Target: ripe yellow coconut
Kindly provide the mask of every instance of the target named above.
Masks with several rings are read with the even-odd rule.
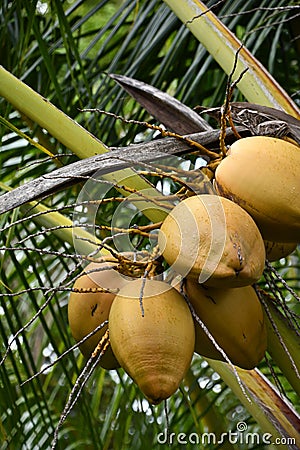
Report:
[[[96,263],[91,263],[85,268],[80,277],[76,279],[73,288],[80,292],[71,292],[68,305],[68,317],[70,329],[74,339],[78,342],[95,329],[106,320],[108,320],[110,308],[115,297],[115,293],[96,292],[101,288],[113,290],[118,290],[128,281],[116,271],[111,268],[116,265],[114,262],[102,262]],[[107,324],[102,329],[97,332],[80,345],[80,350],[85,357],[90,357],[92,353],[107,329]],[[100,366],[106,369],[114,369],[120,366],[109,345],[100,361]]]
[[[171,396],[178,388],[190,365],[194,350],[195,340],[195,333],[192,315],[183,297],[173,288],[165,282],[151,279],[147,279],[144,286],[144,280],[140,279],[131,282],[123,287],[116,296],[111,308],[109,316],[109,324],[110,340],[113,351],[122,367],[137,384],[150,403],[157,404]]]
[[[286,243],[288,242],[282,243],[276,242],[264,241],[265,245],[266,255],[266,259],[270,262],[276,261],[282,258],[284,258],[293,253],[297,246],[297,244],[295,243]]]
[[[264,318],[263,309],[253,287],[249,286],[239,288],[229,289],[204,288],[198,284],[190,280],[186,280],[186,292],[197,314],[217,343],[223,350],[233,364],[245,369],[252,369],[257,366],[264,356],[267,346],[267,332]],[[195,345],[195,352],[203,356],[214,359],[224,360],[222,355],[209,338],[199,323],[195,322],[195,330],[196,334]]]
[[[219,194],[232,200],[244,208],[255,220],[265,240],[279,242],[300,242],[300,147],[284,140],[270,137],[254,136],[238,140],[231,145],[227,155],[217,168],[215,175],[215,188]]]
[[[184,277],[189,277],[208,286],[221,287],[238,287],[252,284],[261,277],[265,262],[265,250],[263,240],[255,223],[248,213],[235,203],[217,195],[203,194],[185,199],[174,208],[164,221],[161,227],[158,238],[158,245],[163,256],[172,269]]]

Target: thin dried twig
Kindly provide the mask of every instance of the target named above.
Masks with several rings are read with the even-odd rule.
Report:
[[[123,117],[107,111],[96,108],[94,109],[88,108],[90,109],[83,109],[79,111],[84,112],[95,112],[109,116],[128,124],[132,124],[141,125],[147,128],[151,129],[155,131],[159,131],[163,137],[172,137],[178,140],[182,141],[186,143],[193,148],[197,148],[204,155],[211,159],[215,159],[219,157],[218,153],[209,150],[200,143],[195,141],[191,139],[186,136],[183,136],[177,133],[166,130],[162,127],[157,125],[151,124],[147,122],[130,119],[126,119]]]
[[[71,411],[75,405],[85,385],[95,369],[109,345],[109,334],[108,329],[101,339],[95,350],[87,362],[83,370],[76,380],[76,381],[72,389],[67,402],[54,432],[54,434],[51,446],[51,450],[55,449],[58,442],[58,438],[59,430]]]
[[[71,352],[76,349],[87,340],[99,331],[106,325],[108,324],[108,320],[106,320],[103,322],[92,331],[89,333],[83,338],[60,355],[52,362],[44,366],[42,369],[20,384],[20,388],[21,387],[36,378],[55,365],[66,356]]]
[[[220,129],[221,129],[220,138],[220,147],[223,157],[226,156],[227,151],[225,143],[226,131],[227,121],[228,121],[235,135],[238,139],[241,138],[235,127],[231,118],[230,111],[230,104],[233,94],[235,88],[246,72],[247,72],[248,68],[244,69],[240,74],[238,78],[234,81],[232,81],[233,76],[237,67],[239,53],[243,47],[242,43],[236,52],[234,62],[233,68],[228,77],[228,81],[227,82],[225,99],[224,103],[221,108]]]

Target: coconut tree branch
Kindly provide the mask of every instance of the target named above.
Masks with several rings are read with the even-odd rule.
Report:
[[[183,142],[180,142],[173,138],[167,139],[155,140],[148,143],[138,144],[123,148],[111,148],[109,153],[98,155],[78,161],[37,178],[15,189],[0,196],[0,214],[34,200],[48,195],[84,180],[86,180],[97,171],[97,176],[119,171],[129,167],[137,166],[141,162],[152,162],[160,158],[164,158],[169,155],[178,155],[192,151],[189,145]],[[218,146],[219,130],[214,130],[187,136],[205,146]],[[228,142],[234,137],[233,132],[229,129],[227,134]],[[243,127],[241,127],[239,132],[243,132]]]
[[[179,2],[176,0],[164,0],[167,5],[172,9],[177,16],[190,30],[194,35],[206,48],[227,74],[231,74],[234,59],[237,52],[239,53],[236,70],[233,76],[237,79],[242,72],[248,68],[247,72],[240,81],[238,86],[241,91],[249,102],[277,108],[283,110],[297,118],[300,118],[300,113],[296,104],[291,100],[287,94],[271,75],[237,38],[218,18],[204,3],[199,0],[183,0]]]

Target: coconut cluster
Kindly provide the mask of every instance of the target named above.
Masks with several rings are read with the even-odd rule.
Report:
[[[68,318],[72,334],[75,340],[80,343],[79,348],[86,358],[91,357],[97,345],[107,330],[107,321],[109,325],[109,345],[99,362],[100,366],[106,369],[116,369],[121,366],[138,385],[150,403],[157,404],[171,396],[178,388],[190,365],[195,347],[195,330],[192,316],[188,305],[180,293],[166,282],[154,279],[132,278],[125,277],[111,267],[117,263],[98,262],[89,264],[84,271],[77,279],[73,287],[68,304]],[[94,330],[104,323],[100,330],[85,339]]]
[[[177,204],[163,222],[159,231],[158,244],[161,255],[172,272],[180,275],[183,281],[180,288],[152,278],[127,278],[112,268],[116,263],[99,262],[90,264],[76,281],[68,304],[68,314],[71,331],[85,357],[90,357],[104,334],[109,328],[109,345],[99,363],[103,368],[110,369],[122,367],[137,384],[151,404],[156,404],[169,397],[177,390],[190,365],[194,352],[208,358],[229,362],[244,369],[252,369],[257,366],[264,356],[267,346],[267,333],[263,309],[253,286],[262,276],[266,258],[270,261],[286,256],[293,251],[300,240],[300,147],[280,139],[259,136],[241,139],[235,142],[216,169],[214,183],[216,194],[205,194],[188,197]],[[86,336],[102,323],[106,324],[96,333],[84,340]]]

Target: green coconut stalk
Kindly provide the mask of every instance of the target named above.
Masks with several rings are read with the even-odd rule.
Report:
[[[282,396],[258,369],[246,370],[235,367],[236,373],[234,371],[233,367],[220,361],[212,360],[207,358],[209,365],[220,375],[222,379],[232,390],[260,426],[262,430],[261,439],[264,438],[265,442],[260,441],[261,444],[265,444],[270,449],[276,449],[299,448],[300,444],[300,437],[299,416],[293,408]],[[245,433],[244,442],[247,437],[247,432],[245,429]],[[236,375],[238,373],[239,381]]]
[[[45,129],[54,137],[80,158],[86,158],[98,154],[102,154],[109,151],[109,148],[102,142],[80,125],[56,107],[49,101],[36,92],[5,69],[0,65],[0,94],[19,111],[41,127]],[[119,171],[112,174],[106,174],[103,178],[114,183],[123,184],[130,188],[138,190],[147,190],[147,196],[154,195],[158,195],[158,191],[149,184],[146,179],[140,177],[132,170],[128,168]],[[155,222],[159,221],[163,211],[157,211],[156,208],[150,208],[150,201],[139,202],[139,208],[143,210],[145,215]]]
[[[74,245],[74,240],[76,240],[76,249],[78,253],[84,255],[93,254],[93,259],[100,255],[100,250],[98,255],[94,253],[101,245],[101,241],[83,228],[74,226],[73,221],[59,212],[51,210],[42,204],[35,202],[29,203],[31,216],[27,218],[48,230],[50,230],[53,234],[64,242],[68,242],[70,245]],[[0,189],[10,192],[11,188],[0,182]],[[101,255],[109,252],[105,249],[101,248]]]
[[[248,51],[231,31],[210,11],[204,3],[199,0],[164,0],[166,4],[170,7],[181,21],[187,26],[197,39],[208,51],[228,75],[231,74],[236,56],[237,51],[238,53],[237,63],[234,75],[234,79],[238,79],[241,74],[247,69],[238,84],[240,90],[249,102],[284,110],[291,115],[300,118],[300,112],[296,105],[282,88],[256,58]]]
[[[108,148],[98,139],[56,107],[49,101],[40,95],[1,66],[0,67],[0,96],[4,97],[8,102],[12,104],[15,108],[47,131],[80,158],[83,158],[108,151]]]
[[[265,315],[267,327],[268,339],[268,352],[274,361],[291,385],[297,394],[300,396],[300,363],[299,359],[300,351],[300,338],[288,320],[276,307],[268,297],[264,296],[265,308]]]

